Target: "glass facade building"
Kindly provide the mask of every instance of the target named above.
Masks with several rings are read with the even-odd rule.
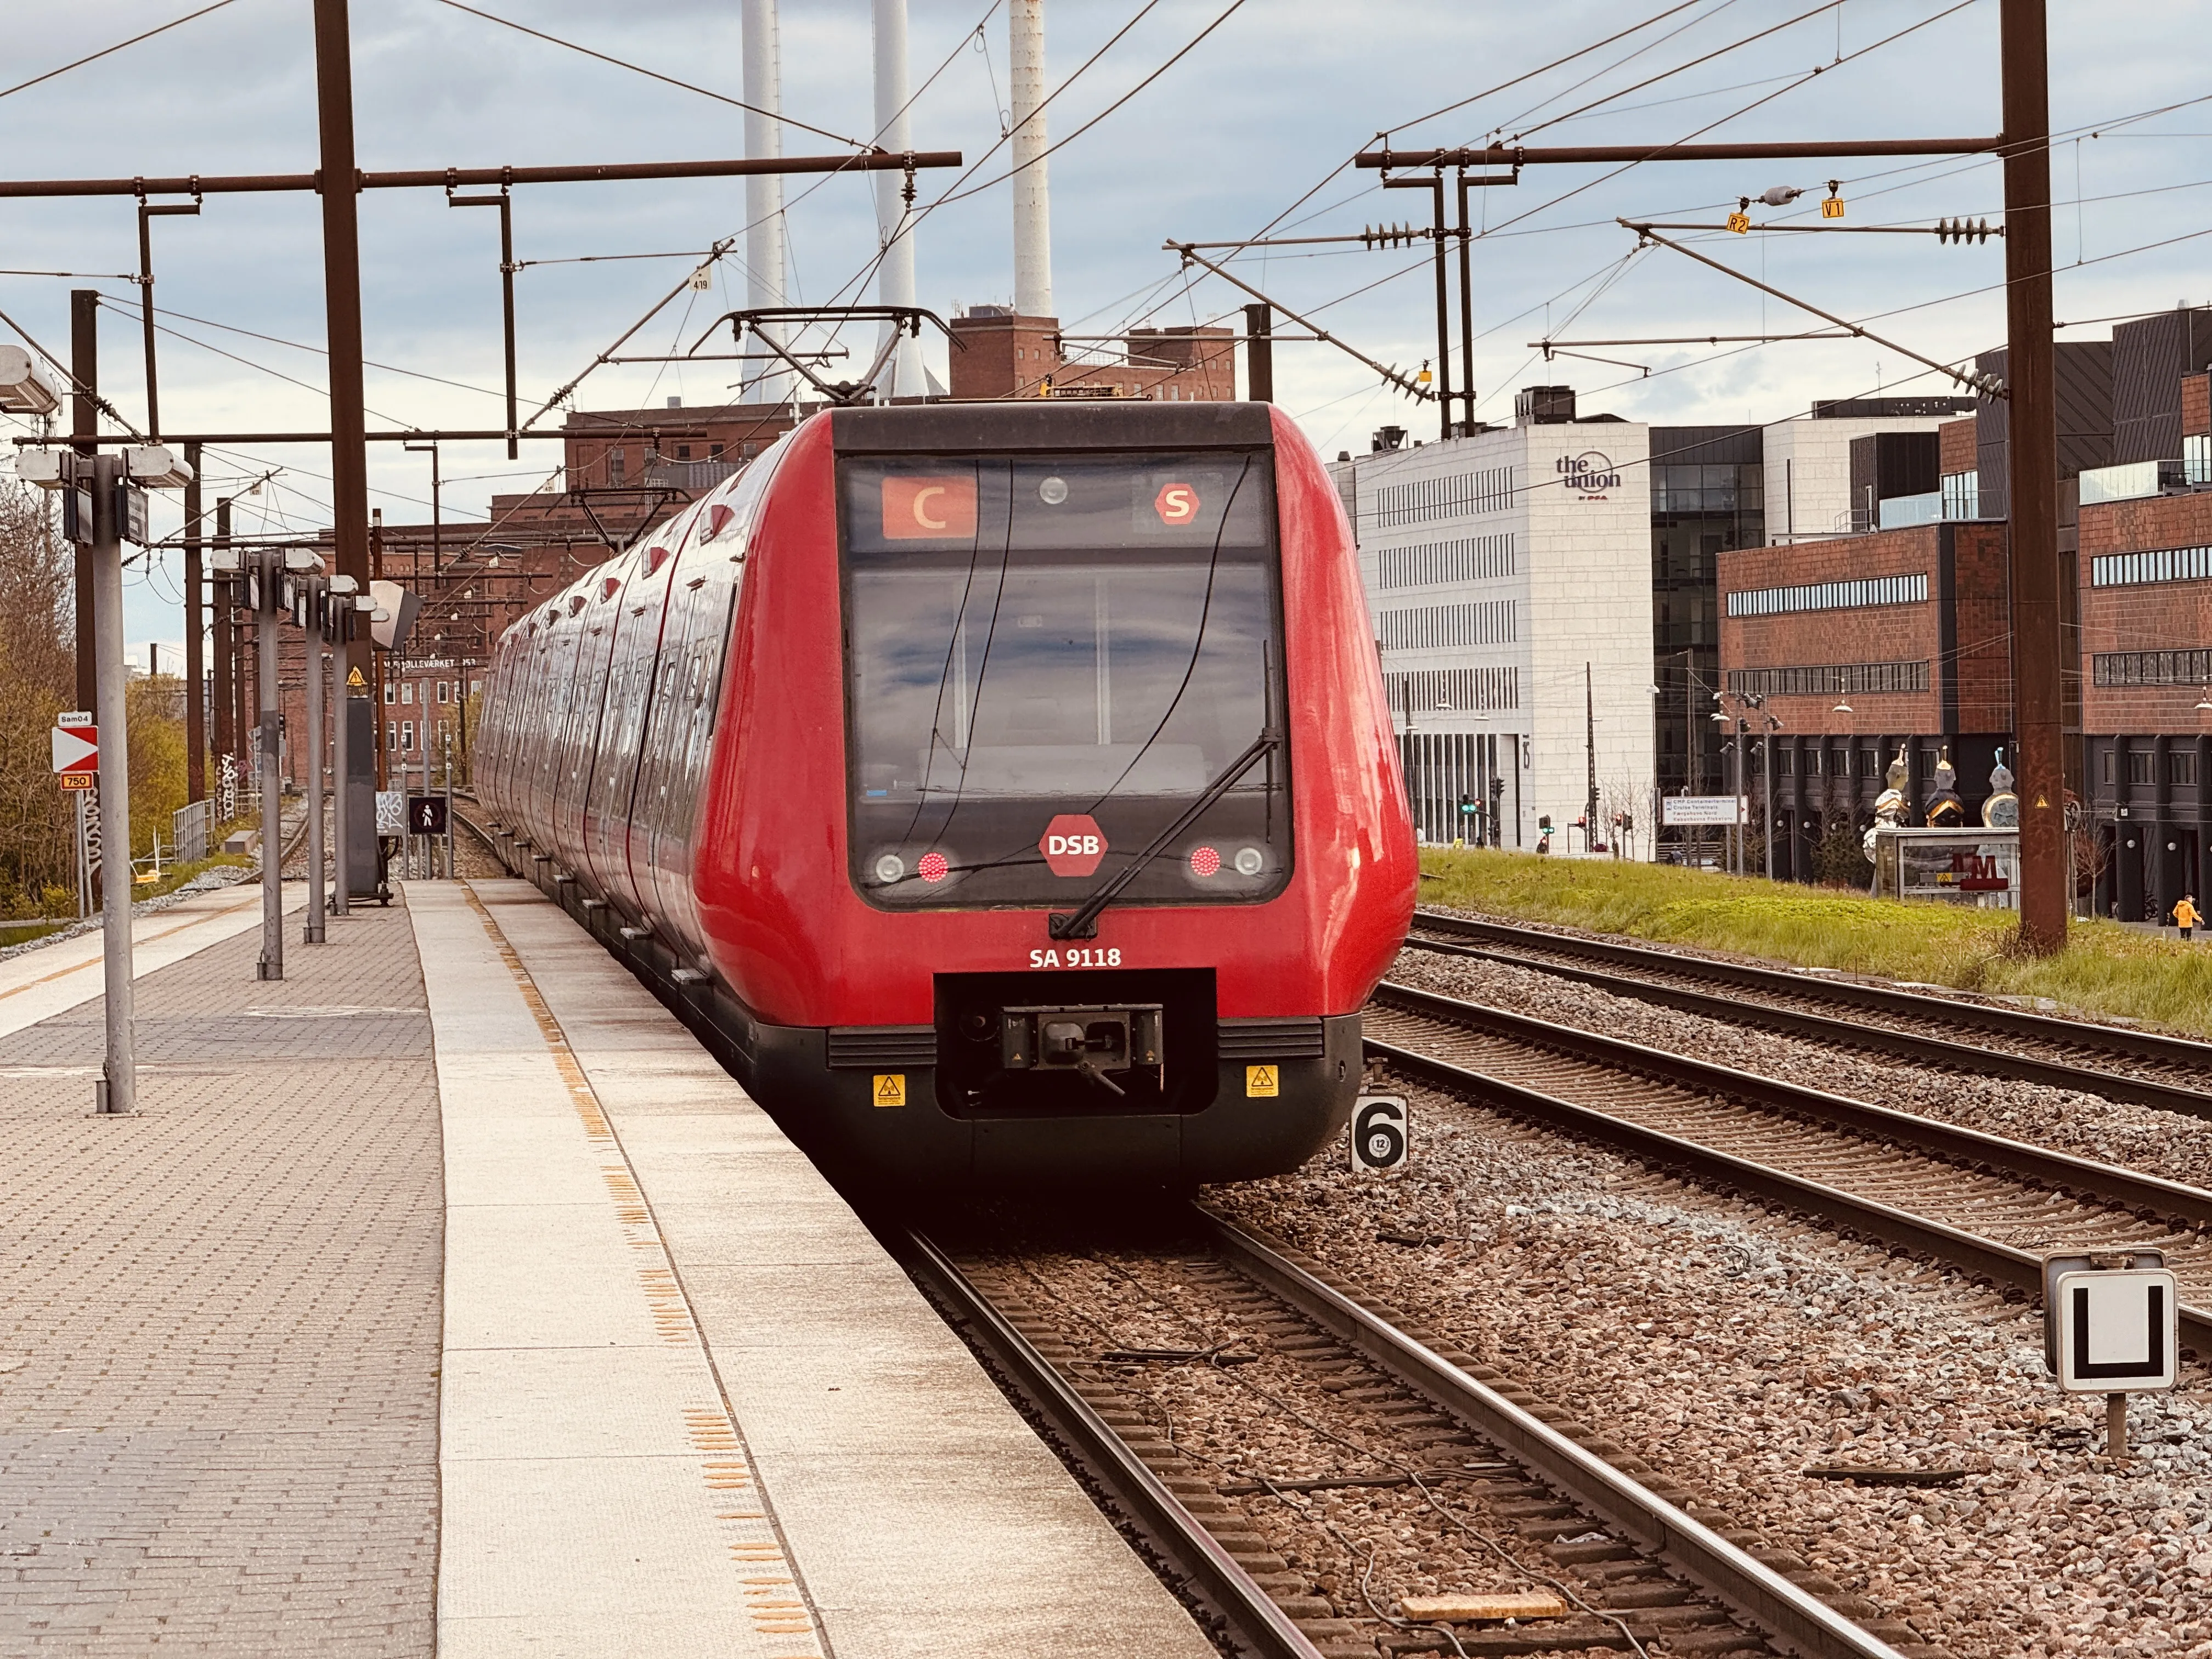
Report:
[[[1724,793],[1721,726],[1711,719],[1720,684],[1717,554],[1765,543],[1762,432],[1758,426],[1652,427],[1650,497],[1654,600],[1655,715],[1657,783],[1662,793]]]

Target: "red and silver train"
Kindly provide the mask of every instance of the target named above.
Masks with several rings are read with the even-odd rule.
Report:
[[[1361,1076],[1359,1009],[1405,936],[1418,881],[1413,836],[1349,530],[1334,487],[1297,427],[1267,404],[1035,402],[836,409],[811,418],[688,510],[508,629],[488,679],[474,776],[510,865],[553,895],[690,1019],[792,1135],[831,1168],[905,1184],[1080,1180],[1183,1187],[1291,1170],[1343,1127]]]

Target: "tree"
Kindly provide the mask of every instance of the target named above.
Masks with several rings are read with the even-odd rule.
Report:
[[[54,533],[41,493],[10,480],[0,480],[0,911],[20,915],[42,912],[47,905],[46,889],[74,892],[73,810],[52,775],[49,732],[58,715],[70,706],[75,690],[73,550]]]

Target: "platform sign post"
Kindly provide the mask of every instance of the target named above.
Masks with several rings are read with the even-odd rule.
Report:
[[[2147,1248],[2094,1255],[2084,1253],[2049,1255],[2043,1259],[2046,1362],[2063,1393],[2106,1395],[2107,1412],[2107,1455],[2117,1461],[2126,1459],[2126,1401],[2130,1393],[2172,1390],[2179,1382],[2179,1286],[2160,1249]]]

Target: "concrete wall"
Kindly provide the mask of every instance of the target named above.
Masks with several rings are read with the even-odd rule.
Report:
[[[1765,514],[1767,540],[1778,544],[1825,539],[1850,531],[1850,442],[1856,438],[1880,433],[1936,432],[1947,422],[1945,416],[1799,419],[1771,425],[1765,432]]]

